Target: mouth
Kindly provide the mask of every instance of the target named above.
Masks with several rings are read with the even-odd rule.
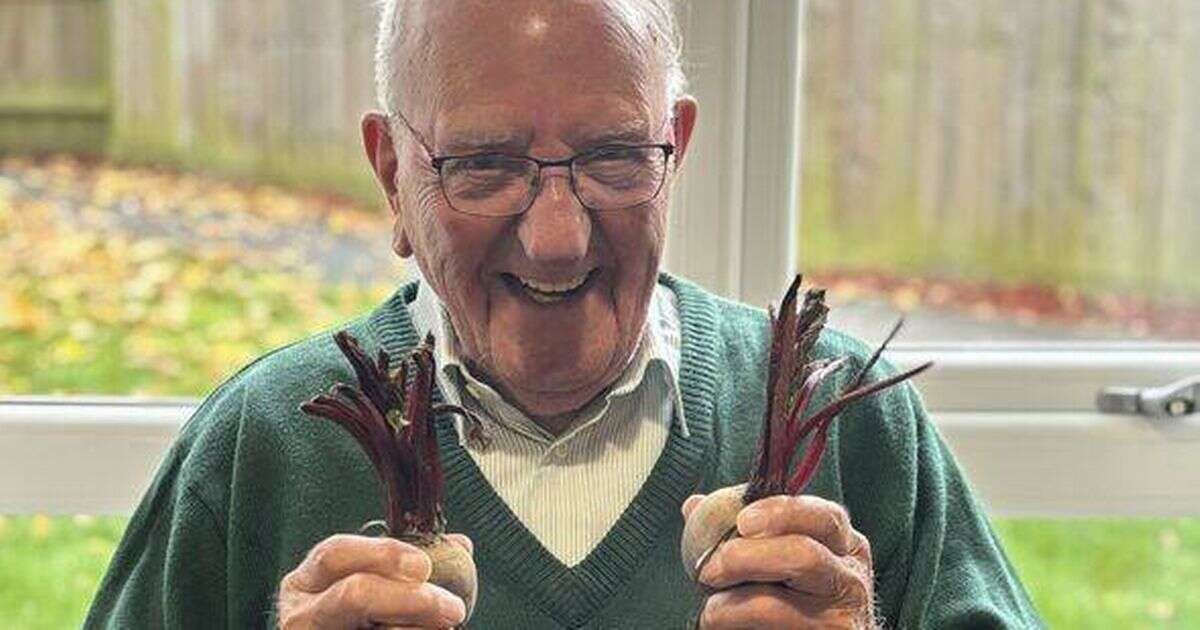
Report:
[[[534,279],[505,273],[501,276],[510,289],[517,293],[521,294],[536,303],[544,305],[554,304],[566,301],[583,293],[591,283],[592,279],[598,274],[596,268],[577,276],[554,282],[539,281]]]

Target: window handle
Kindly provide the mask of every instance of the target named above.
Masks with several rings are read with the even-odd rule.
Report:
[[[1098,393],[1096,403],[1100,411],[1104,413],[1132,414],[1156,418],[1175,418],[1196,413],[1200,404],[1200,376],[1194,376],[1165,386],[1153,388],[1111,387],[1104,388]]]

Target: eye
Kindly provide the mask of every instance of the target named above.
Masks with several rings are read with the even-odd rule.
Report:
[[[640,188],[656,179],[661,169],[656,162],[656,155],[661,155],[661,150],[656,147],[611,145],[598,148],[582,156],[577,162],[576,166],[580,175],[598,184],[615,189]]]
[[[482,154],[478,155],[456,158],[447,162],[447,166],[454,172],[472,175],[488,176],[518,172],[525,170],[523,161],[512,157],[500,154]]]
[[[645,149],[640,147],[631,147],[612,145],[598,148],[589,153],[583,160],[591,163],[622,162],[626,163],[642,161],[645,157]]]

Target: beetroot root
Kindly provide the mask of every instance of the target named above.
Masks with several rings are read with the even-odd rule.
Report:
[[[736,486],[726,487],[709,494],[696,505],[685,524],[682,538],[681,549],[683,564],[689,578],[696,581],[703,564],[718,545],[736,534],[736,521],[738,513],[745,506],[744,499],[746,484]]]

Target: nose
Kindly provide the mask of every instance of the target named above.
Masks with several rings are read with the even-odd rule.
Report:
[[[578,261],[586,256],[592,227],[592,221],[587,209],[582,206],[572,191],[567,170],[555,168],[543,170],[541,186],[531,205],[521,217],[517,230],[517,236],[528,259],[540,263],[568,263]]]

